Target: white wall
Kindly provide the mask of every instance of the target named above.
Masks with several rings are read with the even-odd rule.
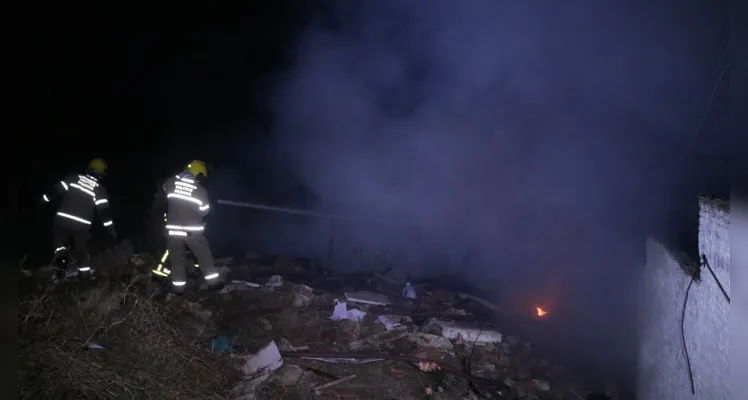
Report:
[[[681,254],[670,250],[653,239],[649,239],[647,245],[647,265],[643,276],[640,296],[639,359],[639,378],[637,396],[640,400],[687,399],[721,400],[730,399],[729,338],[728,304],[714,279],[705,267],[701,269],[701,281],[694,283],[689,295],[684,324],[685,338],[690,356],[695,386],[695,395],[691,391],[681,332],[681,316],[686,289],[690,279],[680,266],[689,261]],[[730,291],[730,248],[728,233],[730,219],[729,204],[700,198],[699,241],[699,253],[704,254],[729,295]]]

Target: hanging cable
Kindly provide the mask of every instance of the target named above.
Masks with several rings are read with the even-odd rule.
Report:
[[[690,356],[685,336],[685,318],[690,290],[695,280],[700,280],[700,269],[702,266],[706,266],[712,276],[720,289],[728,304],[730,304],[730,298],[720,281],[711,267],[705,255],[702,253],[700,268],[692,275],[686,290],[681,316],[681,335],[686,361],[692,395],[695,394],[695,387]]]
[[[727,302],[729,305],[731,302],[731,300],[729,296],[723,286],[721,282],[717,277],[704,254],[702,254],[701,257],[701,263],[702,265],[707,267],[710,273],[716,282],[719,288]]]
[[[691,278],[687,287],[683,304],[681,318],[681,336],[687,364],[687,368],[690,384],[692,394],[695,394],[695,388],[693,375],[690,357],[685,337],[685,326],[684,324],[690,290],[696,278],[695,274]]]

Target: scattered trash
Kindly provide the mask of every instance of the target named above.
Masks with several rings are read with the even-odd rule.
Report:
[[[570,393],[588,393],[575,386],[573,392],[566,372],[531,348],[524,335],[503,336],[501,332],[523,332],[503,319],[497,328],[485,317],[501,307],[475,296],[423,283],[402,282],[386,275],[388,271],[341,274],[319,266],[315,262],[287,257],[261,257],[257,254],[246,254],[253,261],[231,267],[233,280],[219,292],[225,294],[238,292],[242,295],[217,296],[196,292],[153,300],[153,309],[135,315],[119,328],[136,336],[127,343],[106,335],[119,327],[87,333],[86,329],[102,325],[102,320],[87,321],[87,325],[73,324],[78,329],[71,338],[90,337],[103,342],[87,342],[83,347],[105,351],[81,352],[81,341],[73,339],[76,357],[116,357],[120,347],[134,343],[151,346],[149,351],[137,353],[136,357],[145,358],[158,353],[159,360],[171,353],[164,349],[177,349],[178,361],[163,370],[174,371],[173,380],[183,386],[192,378],[193,392],[179,394],[179,398],[225,398],[232,399],[287,398],[299,392],[333,398],[371,398],[372,393],[381,398],[420,398],[425,391],[436,399],[457,398],[490,398],[567,399]],[[62,307],[37,311],[38,295],[19,314],[22,329],[24,317],[36,321],[35,332],[45,332],[48,319],[54,323]],[[152,300],[132,297],[107,303],[92,296],[90,301],[113,310],[132,304],[141,304]],[[160,329],[142,338],[136,334],[140,330],[151,332],[149,325],[175,322],[177,334],[160,337]],[[104,313],[106,326],[129,315]],[[226,274],[234,260],[228,257],[216,262]],[[130,265],[154,258],[146,254],[132,256]],[[141,296],[128,288],[119,292],[123,296]],[[163,311],[167,315],[154,322],[147,319]],[[21,273],[41,279],[38,269]],[[468,393],[464,383],[454,379],[462,379],[471,382]],[[118,345],[113,349],[103,344],[110,340]],[[327,307],[334,302],[332,316]],[[363,379],[346,384],[357,376]],[[226,370],[215,371],[217,364]],[[72,367],[81,368],[80,360]]]
[[[218,352],[222,352],[229,353],[233,351],[229,341],[225,336],[219,336],[211,339],[210,344],[211,351]]]
[[[348,320],[356,322],[360,322],[367,313],[357,309],[347,310],[347,303],[345,302],[336,301],[336,304],[333,311],[332,320]]]
[[[270,373],[275,371],[283,366],[283,360],[277,347],[274,341],[272,341],[250,357],[241,369],[245,376],[245,382],[251,382],[250,386],[255,386],[267,379]]]
[[[410,282],[407,282],[405,287],[402,292],[402,296],[412,299],[416,299],[416,291],[414,287],[412,286]]]

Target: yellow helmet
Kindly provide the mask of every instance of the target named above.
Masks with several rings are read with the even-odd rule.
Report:
[[[107,164],[104,160],[100,158],[96,158],[91,161],[88,168],[94,172],[98,174],[103,175],[105,174],[108,168]]]
[[[187,165],[187,169],[190,173],[196,177],[200,175],[202,175],[207,178],[207,170],[206,166],[204,162],[199,160],[193,160]]]

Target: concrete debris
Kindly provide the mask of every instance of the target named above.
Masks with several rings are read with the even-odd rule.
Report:
[[[434,323],[441,328],[441,335],[448,339],[455,340],[459,337],[466,342],[487,343],[501,343],[502,339],[502,334],[494,329],[473,324],[463,324],[446,321],[434,320]]]
[[[254,383],[251,386],[255,386],[263,382],[270,374],[283,366],[283,360],[277,346],[273,340],[256,353],[250,356],[247,361],[241,369],[244,374],[246,381]]]
[[[283,387],[296,386],[299,382],[304,372],[302,368],[296,365],[288,364],[279,370],[273,377],[274,382]]]
[[[465,378],[484,393],[479,398],[567,399],[572,379],[554,363],[533,351],[521,330],[502,319],[497,328],[486,316],[486,309],[494,311],[502,307],[472,295],[427,285],[406,285],[386,279],[370,279],[360,274],[347,280],[321,267],[308,267],[314,263],[286,257],[262,258],[257,253],[247,252],[246,258],[253,260],[233,267],[233,279],[220,290],[221,296],[203,295],[166,296],[162,305],[174,310],[187,342],[210,351],[210,355],[232,361],[232,369],[240,376],[229,393],[220,393],[220,398],[243,399],[265,399],[288,398],[287,393],[323,394],[332,398],[380,398],[419,398],[429,389],[433,398],[461,398],[466,395]],[[224,265],[222,273],[232,272],[227,266],[235,260],[226,256],[215,263]],[[109,354],[116,350],[108,347],[97,352]],[[89,348],[99,348],[95,342],[86,342]],[[137,259],[148,260],[148,255],[137,255]],[[284,362],[284,357],[295,362],[290,364]],[[577,393],[588,394],[574,386]],[[329,304],[334,304],[331,316]],[[346,385],[357,376],[361,378]],[[529,314],[528,321],[536,321]]]
[[[345,292],[344,294],[347,301],[365,304],[385,306],[390,304],[389,298],[385,295],[375,293],[367,291],[358,291],[353,293]]]
[[[294,286],[294,299],[293,303],[294,307],[304,307],[310,305],[315,298],[313,289],[311,287],[301,284]]]
[[[452,343],[447,339],[441,336],[426,333],[418,332],[414,332],[409,336],[409,340],[414,343],[420,348],[437,348],[448,351],[453,349]]]
[[[222,294],[226,294],[237,291],[239,292],[247,290],[251,288],[257,288],[261,287],[261,285],[251,282],[242,281],[238,280],[234,280],[230,283],[226,285],[218,292]]]
[[[283,278],[279,275],[274,275],[272,276],[271,276],[267,284],[268,286],[278,288],[282,286],[283,286]]]
[[[400,321],[400,317],[399,316],[395,316],[379,315],[378,319],[384,326],[386,330],[391,330],[397,327],[402,325]]]

